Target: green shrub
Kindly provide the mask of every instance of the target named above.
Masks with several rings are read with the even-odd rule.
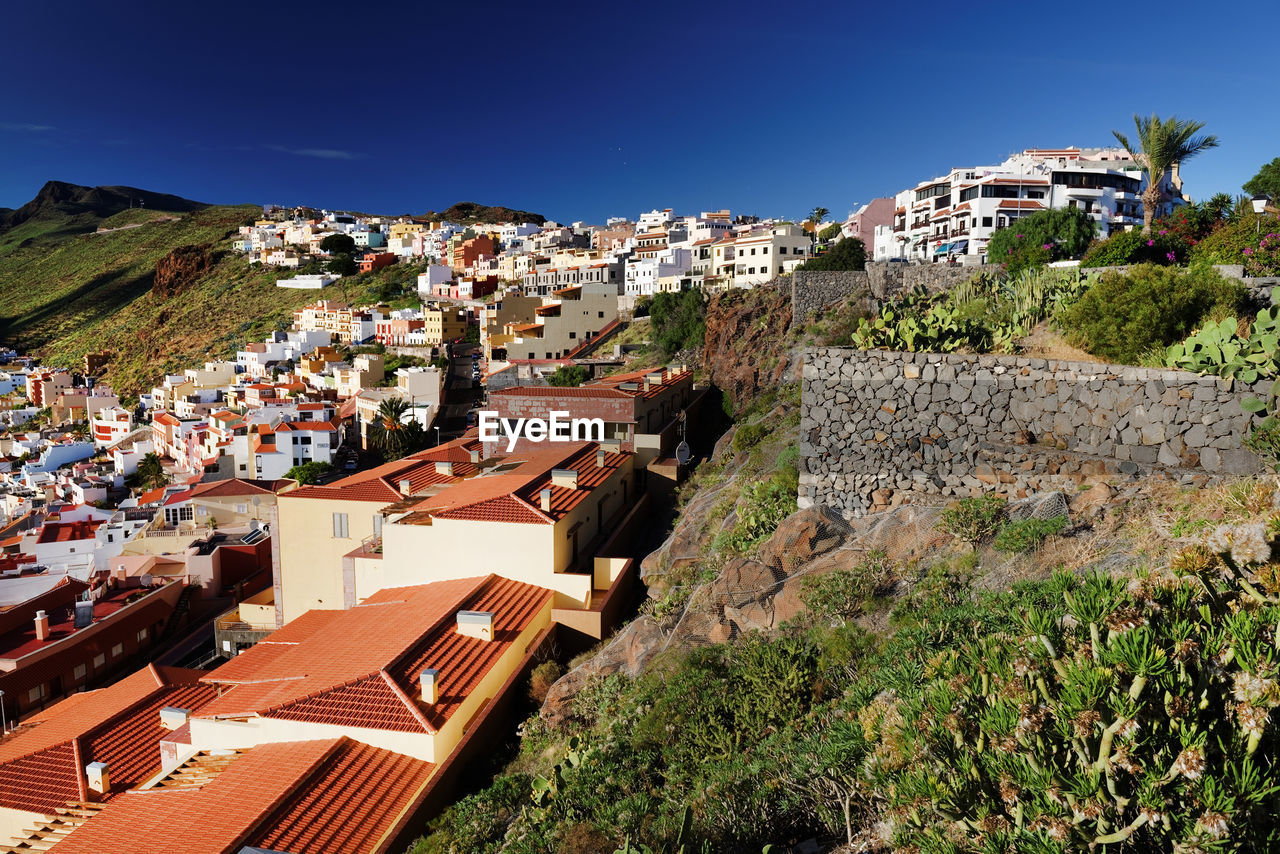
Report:
[[[834,625],[842,625],[862,613],[868,600],[884,587],[895,571],[894,565],[887,560],[884,553],[873,551],[852,567],[843,567],[821,575],[807,576],[803,579],[801,598],[812,613],[816,621],[829,622]]]
[[[975,550],[980,543],[997,532],[1005,517],[1005,498],[990,494],[985,494],[980,496],[961,499],[949,507],[943,512],[938,524],[939,529],[970,544]]]
[[[1242,284],[1224,278],[1210,268],[1199,266],[1186,270],[1144,264],[1135,266],[1126,273],[1108,272],[1074,304],[1059,311],[1055,318],[1070,343],[1110,361],[1135,365],[1143,355],[1155,348],[1164,348],[1182,339],[1206,318],[1229,315],[1241,304],[1245,293]]]
[[[1143,263],[1162,265],[1186,262],[1188,246],[1168,233],[1162,234],[1155,230],[1150,237],[1135,230],[1114,233],[1108,238],[1093,244],[1085,254],[1081,262],[1082,267],[1122,266]]]
[[[1280,421],[1273,416],[1269,416],[1250,432],[1243,442],[1244,447],[1258,455],[1270,470],[1280,472]]]
[[[748,553],[774,533],[780,523],[796,509],[798,478],[795,470],[788,467],[776,471],[767,479],[755,481],[746,486],[735,507],[736,521],[732,528],[717,535],[711,546],[715,551],[730,555],[740,555]]]
[[[1011,273],[1043,265],[1053,261],[1075,257],[1084,252],[1096,234],[1096,224],[1082,209],[1069,207],[1060,209],[1046,209],[1019,219],[1005,228],[997,230],[992,236],[987,249],[988,257],[992,263],[1004,264]]]
[[[1269,214],[1260,217],[1249,211],[1223,225],[1192,248],[1191,255],[1193,261],[1202,261],[1212,264],[1245,264],[1249,256],[1245,253],[1245,249],[1256,250],[1263,235],[1280,231],[1280,218]]]
[[[735,453],[740,453],[757,445],[770,432],[770,428],[762,421],[741,425],[735,433],[732,442],[732,446]]]
[[[1245,248],[1242,253],[1247,257],[1244,263],[1246,275],[1256,277],[1270,277],[1280,275],[1280,235],[1275,232],[1269,232],[1262,236],[1256,249]]]
[[[855,271],[865,269],[866,255],[865,247],[860,238],[845,238],[834,244],[830,250],[805,262],[797,267],[797,271]]]
[[[679,350],[703,346],[705,338],[705,321],[706,309],[701,290],[691,290],[677,293],[667,292],[655,294],[649,304],[651,323],[651,339],[667,357],[674,356]]]
[[[1020,554],[1035,550],[1049,537],[1058,533],[1066,526],[1068,519],[1064,514],[1047,519],[1031,518],[1007,523],[994,538],[993,545],[996,550],[1008,553]]]
[[[547,378],[549,385],[557,387],[578,387],[588,378],[588,370],[580,365],[561,365],[551,374]]]

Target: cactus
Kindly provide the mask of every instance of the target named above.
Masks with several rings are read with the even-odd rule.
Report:
[[[1277,851],[1280,831],[1272,817],[1280,805],[1280,781],[1275,772],[1280,745],[1271,717],[1280,702],[1280,658],[1275,649],[1280,603],[1272,554],[1280,518],[1272,524],[1223,526],[1200,545],[1181,552],[1166,570],[1143,573],[1128,583],[1096,573],[1081,580],[1062,572],[1053,579],[1061,604],[1022,613],[1018,635],[988,634],[937,657],[922,687],[877,699],[861,715],[875,744],[865,769],[882,797],[899,846],[920,851]]]

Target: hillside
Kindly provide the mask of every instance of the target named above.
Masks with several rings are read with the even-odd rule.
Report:
[[[75,367],[86,352],[105,350],[114,353],[105,377],[121,394],[136,395],[167,372],[178,371],[208,358],[230,356],[235,349],[289,323],[293,310],[317,298],[316,292],[275,288],[274,281],[287,273],[251,266],[244,257],[227,249],[229,237],[258,209],[252,206],[207,206],[188,213],[161,215],[128,209],[95,223],[115,231],[64,235],[53,241],[48,232],[38,245],[19,246],[0,253],[0,342],[37,354],[54,366]],[[405,284],[412,291],[417,270],[411,266],[396,266],[368,275],[350,277],[324,295],[359,302],[398,297]],[[180,247],[188,247],[206,263],[203,270],[176,283],[164,282],[163,295],[153,292],[157,263]]]
[[[192,201],[178,196],[123,186],[90,187],[49,180],[33,199],[17,209],[0,209],[0,254],[22,246],[46,245],[72,235],[94,231],[106,219],[131,210],[144,217],[156,213],[187,213],[207,207],[204,203]]]
[[[428,212],[425,217],[431,220],[441,220],[461,224],[474,224],[480,222],[512,222],[519,223],[530,222],[540,225],[547,221],[546,217],[536,213],[499,206],[487,206],[472,202],[459,202],[440,212]]]

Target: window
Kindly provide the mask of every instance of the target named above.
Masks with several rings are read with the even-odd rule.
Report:
[[[148,634],[148,628],[143,628],[137,632],[136,638],[139,643],[143,643],[147,640]]]
[[[308,436],[303,436],[300,441],[300,444],[304,445],[308,445],[312,443],[312,437]]]
[[[28,703],[34,703],[39,702],[44,695],[45,687],[42,683],[41,685],[31,688],[28,692]]]
[[[93,662],[93,666],[95,670],[104,666],[106,658],[105,654],[99,654],[94,657]]]
[[[762,247],[762,251],[761,249],[762,254],[767,255],[769,252],[769,247],[765,246],[767,247]]]
[[[784,273],[784,267],[780,265],[778,268],[778,274],[780,275]]]
[[[982,217],[982,226],[986,228],[992,227],[992,217]]]
[[[787,254],[787,248],[784,246],[780,246],[778,249],[778,254]]]
[[[236,504],[236,512],[239,514],[245,514],[247,511],[247,504]]]
[[[375,513],[372,517],[372,527],[374,536],[381,536],[383,527],[383,515]]]
[[[111,650],[111,654],[113,658],[120,657],[123,653],[123,643],[118,643],[113,646]]]
[[[569,338],[571,339],[575,339],[576,337],[576,331],[570,331],[569,334]]]
[[[75,666],[73,673],[73,678],[76,680],[80,680],[85,678],[87,670],[86,665],[80,664]]]
[[[598,314],[598,318],[602,318],[601,319],[604,317],[604,313],[603,311],[599,311]]]
[[[345,539],[349,537],[348,524],[348,515],[345,513],[338,513],[336,512],[332,514],[333,530],[333,537]]]

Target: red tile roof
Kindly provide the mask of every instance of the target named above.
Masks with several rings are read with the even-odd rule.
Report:
[[[200,716],[232,716],[251,715],[328,724],[412,732],[433,732],[441,726],[553,595],[549,590],[492,575],[380,591],[360,605],[344,611],[309,611],[204,678],[209,683],[231,688],[201,710]],[[493,641],[457,635],[453,618],[458,610],[485,610],[495,612]],[[432,707],[418,700],[418,676],[426,666],[441,670],[440,701]]]
[[[160,770],[159,742],[170,732],[160,725],[159,710],[167,706],[195,710],[215,697],[216,687],[197,682],[204,672],[150,665],[108,688],[74,695],[27,720],[22,729],[0,742],[0,806],[42,812],[64,806],[67,800],[84,799],[83,767],[97,761],[108,763],[115,793],[142,782]]]
[[[265,494],[273,494],[285,487],[291,485],[293,481],[283,479],[273,480],[249,479],[234,478],[197,485],[190,490],[191,497],[214,497]]]
[[[93,539],[96,531],[102,522],[78,521],[65,523],[53,522],[46,522],[41,528],[37,540],[37,544],[42,544],[58,542],[69,542]]]
[[[286,494],[291,498],[307,498],[394,503],[405,497],[400,488],[400,481],[407,479],[411,484],[411,490],[415,492],[432,485],[452,483],[475,474],[479,470],[470,461],[469,446],[479,444],[464,439],[362,472],[323,486],[306,486]],[[454,462],[454,475],[436,472],[435,460],[449,460]]]
[[[1006,200],[1001,200],[997,207],[1000,208],[1026,209],[1041,209],[1045,206],[1041,202],[1033,200]]]
[[[519,466],[504,474],[491,474],[454,485],[413,506],[414,511],[428,514],[435,518],[501,522],[521,524],[554,524],[624,463],[628,454],[606,452],[603,466],[597,465],[597,444],[587,442],[567,443],[517,455],[508,459]],[[570,469],[578,472],[576,489],[551,485],[553,469]],[[542,511],[540,491],[544,488],[552,489],[551,512]]]
[[[58,854],[209,854],[240,851],[245,845],[283,851],[352,854],[386,850],[378,844],[419,801],[435,765],[341,737],[312,741],[264,744],[235,759],[204,785],[149,789],[125,793],[58,843]]]

